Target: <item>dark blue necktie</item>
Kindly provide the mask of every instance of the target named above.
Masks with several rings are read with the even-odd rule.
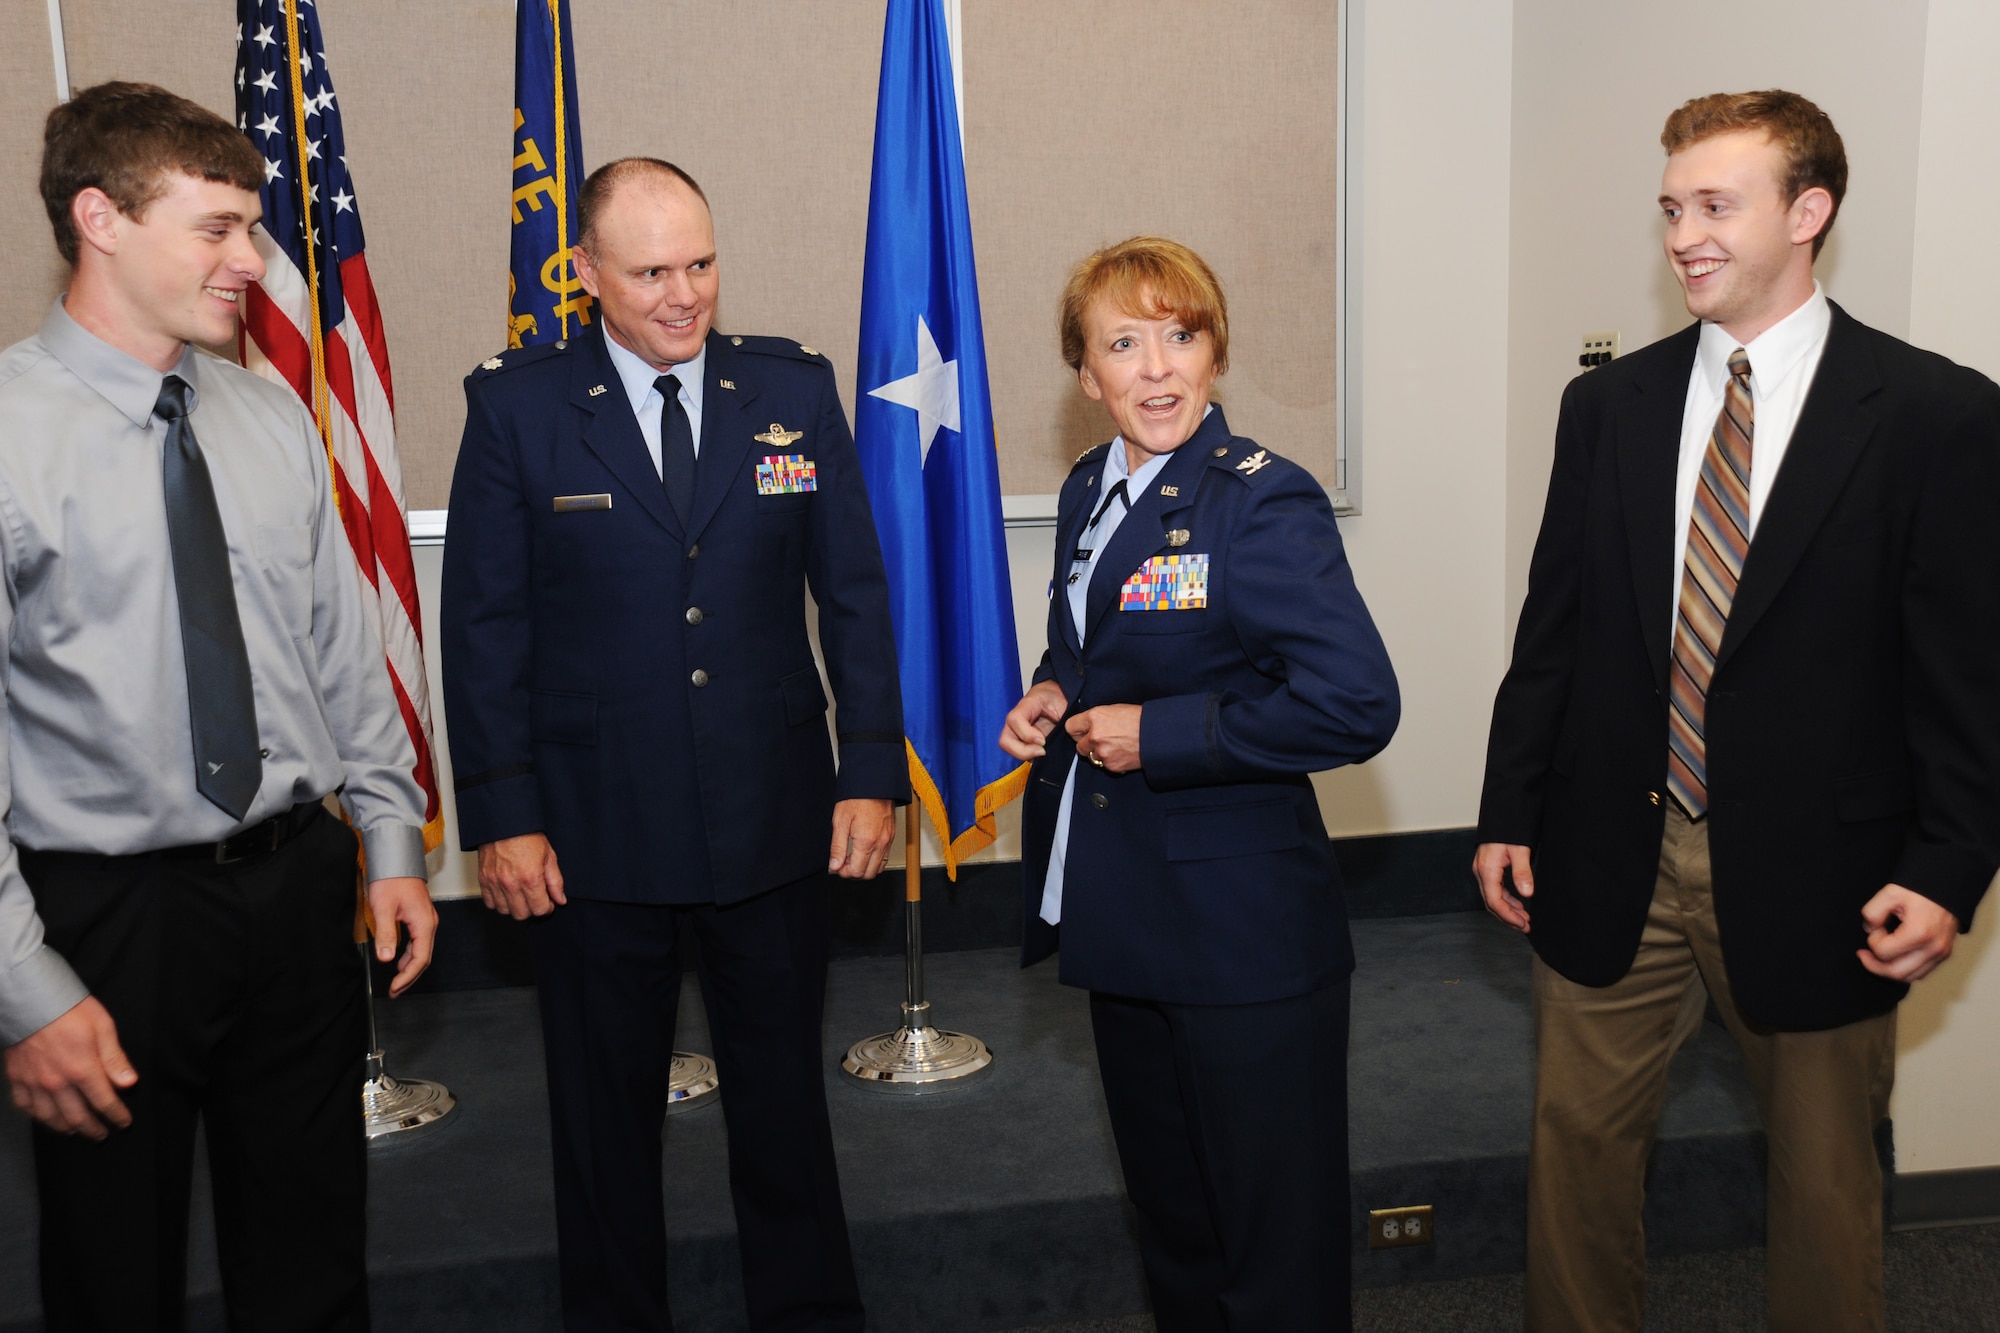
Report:
[[[226,541],[208,468],[188,418],[188,386],[179,376],[166,376],[154,411],[169,427],[162,462],[165,504],[187,682],[198,792],[239,822],[248,812],[261,784],[261,761],[250,669],[236,603]]]
[[[672,374],[656,378],[655,387],[663,397],[660,437],[662,483],[667,497],[685,531],[691,512],[695,484],[696,458],[689,419],[679,399],[680,381]]]

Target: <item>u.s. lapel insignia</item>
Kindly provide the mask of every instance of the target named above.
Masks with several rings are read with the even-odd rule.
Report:
[[[753,439],[759,442],[766,443],[776,448],[781,448],[789,445],[803,437],[803,431],[787,431],[780,423],[774,422],[770,424],[768,432],[755,435]]]
[[[1190,539],[1190,531],[1185,529],[1174,529],[1166,533],[1166,540],[1169,547],[1177,548],[1185,546]]]
[[[1173,497],[1177,498],[1179,493],[1179,487],[1163,485],[1160,489],[1160,494],[1164,497]]]
[[[503,365],[502,358],[495,356],[481,363],[481,368],[488,371],[499,370]]]
[[[1255,453],[1246,457],[1236,465],[1237,470],[1243,471],[1248,475],[1253,475],[1264,467],[1268,465],[1271,460],[1267,457],[1267,450],[1260,449]]]
[[[588,396],[593,397],[601,396],[607,392],[607,386],[600,384],[588,390]]]
[[[734,381],[729,379],[718,379],[719,387],[734,391],[737,387]]]

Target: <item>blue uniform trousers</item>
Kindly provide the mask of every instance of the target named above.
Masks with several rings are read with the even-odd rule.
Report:
[[[662,1135],[682,971],[678,937],[691,928],[700,951],[700,979],[728,1131],[731,1184],[751,1333],[845,1333],[864,1327],[827,1118],[821,1036],[829,922],[825,877],[817,874],[734,904],[657,905],[575,899],[529,924],[541,1007],[552,1118],[564,1319],[570,1333],[672,1329],[667,1286]]]

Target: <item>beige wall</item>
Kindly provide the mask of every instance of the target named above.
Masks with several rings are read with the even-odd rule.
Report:
[[[1282,451],[1332,485],[1335,473],[1335,304],[1336,9],[1324,0],[1263,0],[1255,23],[1216,22],[1213,0],[970,0],[964,5],[967,169],[1004,493],[1053,493],[1076,455],[1115,433],[1103,411],[1081,395],[1059,355],[1054,319],[1055,300],[1071,265],[1098,246],[1140,233],[1165,234],[1192,246],[1213,265],[1230,298],[1232,370],[1217,389],[1233,429]]]
[[[46,6],[16,0],[0,9],[0,257],[6,280],[0,283],[0,347],[10,344],[37,328],[61,285],[63,270],[53,242],[37,188],[43,119],[56,100],[55,71]]]
[[[1211,25],[1206,0],[1101,0],[1085,9],[1056,0],[974,0],[966,7],[970,177],[1005,491],[1053,493],[1074,454],[1110,433],[1102,414],[1075,395],[1055,349],[1051,310],[1066,266],[1094,246],[1139,230],[1165,230],[1205,250],[1231,289],[1238,367],[1223,391],[1238,427],[1334,478],[1334,11],[1320,0],[1269,0],[1259,24]],[[725,8],[690,0],[590,0],[573,8],[580,119],[586,164],[636,153],[671,157],[702,182],[714,205],[723,273],[722,328],[792,335],[829,353],[851,405],[883,7],[879,0],[736,0]],[[395,371],[399,451],[411,508],[444,507],[463,414],[461,376],[503,343],[513,50],[512,0],[351,0],[319,9]],[[161,83],[232,117],[233,8],[220,0],[150,0],[145,24],[133,24],[131,0],[63,0],[74,85],[124,77]],[[15,73],[0,139],[0,170],[31,171],[54,83],[44,18],[24,0],[0,14],[0,72]],[[51,246],[14,221],[18,190],[2,216],[33,277],[0,304],[0,341],[31,331],[62,275]],[[1131,33],[1156,33],[1132,59]]]

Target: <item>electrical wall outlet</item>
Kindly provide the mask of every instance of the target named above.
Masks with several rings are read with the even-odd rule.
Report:
[[[1369,1214],[1369,1249],[1382,1249],[1429,1244],[1433,1243],[1433,1205],[1419,1205],[1395,1208],[1371,1210]]]
[[[1591,369],[1609,362],[1619,355],[1619,332],[1612,331],[1587,333],[1583,335],[1582,350],[1578,364],[1585,369]]]

